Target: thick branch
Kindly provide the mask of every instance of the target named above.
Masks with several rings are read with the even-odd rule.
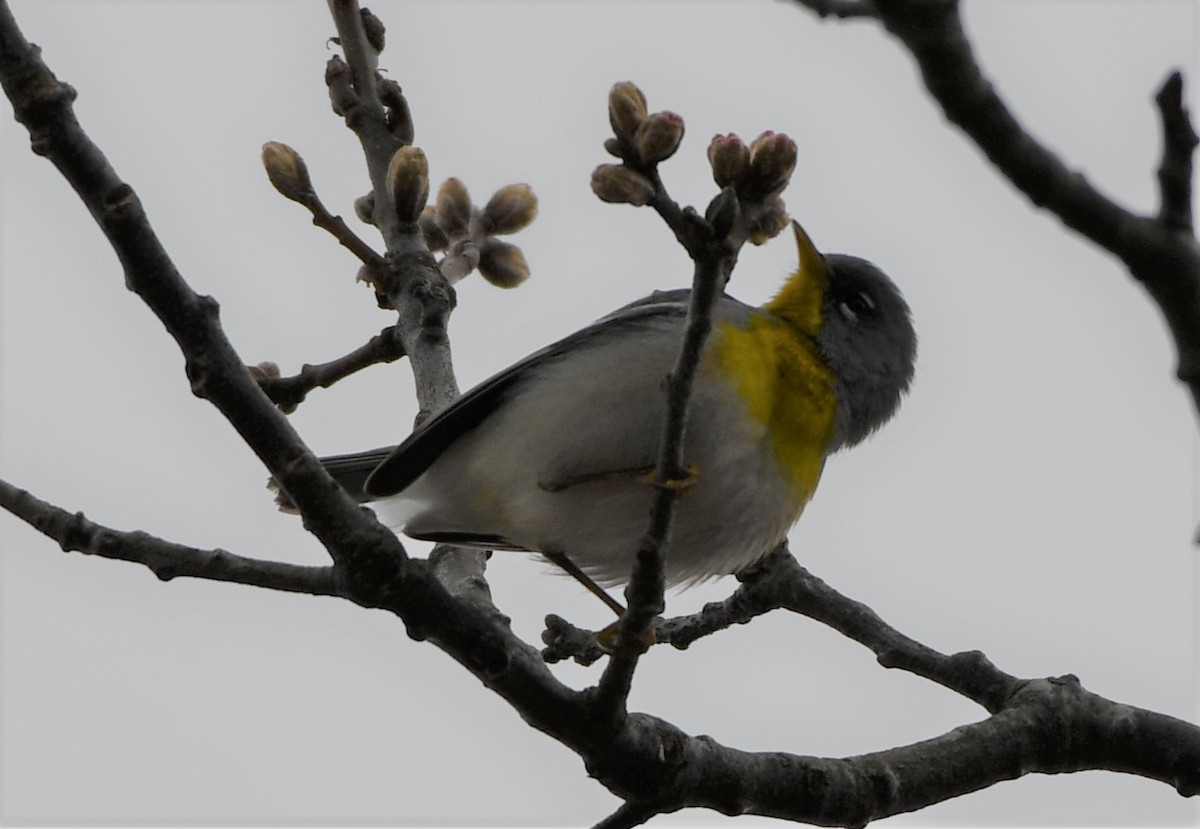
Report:
[[[771,752],[753,753],[734,750],[705,737],[688,737],[667,724],[645,715],[629,715],[627,732],[615,740],[617,751],[589,769],[630,804],[613,818],[639,815],[638,804],[657,813],[690,807],[706,807],[728,815],[753,814],[827,826],[862,826],[872,820],[917,809],[1030,773],[1056,773],[1095,769],[1135,773],[1170,784],[1184,797],[1200,792],[1200,729],[1184,721],[1109,701],[1081,688],[1074,676],[1025,682],[998,714],[924,742],[839,760]]]
[[[338,581],[333,567],[309,567],[242,557],[221,549],[205,550],[169,542],[141,531],[122,532],[94,523],[80,512],[70,513],[0,479],[0,506],[54,540],[66,551],[143,564],[163,581],[184,577],[231,582],[283,591],[348,598]]]

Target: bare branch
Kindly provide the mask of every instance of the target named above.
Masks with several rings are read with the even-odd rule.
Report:
[[[259,386],[284,413],[292,413],[305,398],[308,392],[318,387],[328,388],[342,379],[367,367],[381,363],[390,363],[404,356],[405,352],[395,327],[389,326],[373,337],[365,344],[340,358],[321,364],[304,364],[298,374],[287,377],[280,377],[271,363],[249,368]]]
[[[142,298],[181,347],[193,393],[214,403],[281,484],[304,514],[306,524],[343,567],[347,582],[370,592],[403,570],[404,550],[396,536],[376,522],[366,520],[357,506],[331,479],[286,420],[260,390],[220,327],[217,303],[210,297],[197,295],[182,278],[154,232],[133,189],[122,181],[81,127],[73,112],[74,90],[57,80],[21,33],[6,4],[0,3],[0,81],[18,119],[29,130],[34,150],[49,159],[69,181],[95,219],[123,265],[127,286]]]
[[[1123,260],[1134,277],[1145,285],[1163,314],[1177,347],[1177,377],[1189,387],[1196,410],[1200,412],[1200,250],[1190,232],[1180,232],[1182,158],[1191,153],[1190,140],[1181,125],[1182,107],[1171,103],[1175,82],[1170,80],[1164,90],[1167,109],[1163,116],[1172,120],[1166,140],[1171,169],[1162,212],[1158,218],[1141,217],[1113,202],[1023,129],[979,67],[962,24],[957,0],[873,0],[879,17],[889,32],[899,39],[915,57],[927,89],[941,106],[947,118],[966,133],[1008,179],[1036,205],[1055,213],[1066,225]]]
[[[822,19],[829,16],[841,19],[864,18],[877,18],[879,13],[874,0],[792,0],[798,4],[816,13]]]
[[[993,666],[982,653],[975,651],[944,655],[904,635],[886,623],[870,608],[841,594],[802,567],[783,544],[737,578],[743,583],[728,600],[707,606],[697,615],[664,621],[660,628],[662,639],[682,649],[703,636],[777,608],[785,609],[814,619],[871,649],[882,666],[904,670],[925,677],[978,703],[991,712],[999,711],[1021,681]]]
[[[652,818],[661,813],[661,811],[650,806],[643,804],[626,801],[615,812],[594,825],[593,829],[632,829],[645,823]]]
[[[1192,205],[1192,157],[1199,141],[1183,103],[1183,82],[1181,72],[1171,73],[1156,97],[1162,122],[1164,139],[1163,154],[1158,173],[1161,201],[1158,220],[1164,227],[1189,234],[1193,234]]]
[[[0,480],[0,506],[54,540],[66,551],[143,564],[163,581],[184,577],[230,582],[282,591],[349,598],[339,582],[332,567],[310,567],[243,557],[221,549],[205,550],[173,543],[140,531],[123,532],[91,522],[81,512],[71,513],[36,497],[6,481]]]
[[[699,613],[662,620],[656,628],[657,641],[683,650],[699,639],[774,610],[783,609],[803,615],[828,626],[871,649],[883,667],[900,669],[927,678],[972,700],[994,714],[1001,709],[1022,681],[996,668],[981,652],[971,651],[945,655],[898,632],[866,605],[844,596],[802,567],[782,543],[771,553],[737,576],[741,586],[727,599],[707,604]],[[544,658],[551,662],[572,658],[586,666],[603,656],[592,632],[579,629],[553,614],[546,619]]]

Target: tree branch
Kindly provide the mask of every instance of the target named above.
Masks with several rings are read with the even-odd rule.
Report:
[[[34,151],[48,158],[76,190],[123,264],[127,286],[142,298],[180,346],[193,393],[213,402],[288,492],[305,517],[306,525],[330,552],[350,583],[368,592],[401,573],[406,556],[396,536],[377,522],[365,520],[359,507],[332,481],[286,420],[259,389],[221,329],[216,301],[195,293],[182,278],[154,232],[133,189],[122,181],[80,126],[73,111],[74,90],[58,81],[41,60],[38,50],[25,40],[5,3],[0,3],[0,84],[11,101],[17,118],[29,131]]]
[[[657,718],[637,713],[597,723],[587,697],[558,682],[533,650],[513,635],[506,620],[488,602],[461,601],[445,589],[425,561],[407,561],[398,540],[344,497],[255,384],[220,330],[214,300],[196,295],[182,280],[154,235],[135,196],[81,130],[69,106],[74,92],[53,78],[16,27],[4,0],[0,0],[0,80],[39,152],[50,158],[77,190],[121,258],[129,283],[163,321],[183,351],[194,391],[214,402],[287,489],[333,557],[336,594],[402,616],[412,637],[430,639],[514,707],[527,722],[580,754],[591,774],[630,804],[610,818],[614,825],[632,825],[642,814],[692,807],[712,808],[727,814],[759,814],[824,824],[861,825],[871,819],[910,810],[1030,772],[1059,772],[1095,768],[1131,772],[1170,783],[1183,795],[1200,791],[1200,730],[1182,721],[1114,703],[1084,691],[1072,677],[1019,683],[991,718],[914,745],[851,758],[833,759],[736,751],[706,737],[694,737]],[[143,544],[154,553],[140,553],[169,575],[242,575],[278,589],[327,584],[324,568],[291,570],[222,553],[185,548],[135,533],[117,533],[68,514],[6,484],[0,496],[61,537],[68,548],[125,554]],[[416,300],[400,314],[417,313],[404,348],[443,336],[448,293],[437,294],[436,280],[400,283]],[[836,603],[819,583],[807,583],[796,602],[808,604],[817,619],[825,601]],[[421,257],[389,247],[389,260],[399,272]],[[871,631],[870,615],[851,616],[845,627]],[[164,566],[162,555],[188,563]],[[890,652],[885,636],[879,650]]]
[[[321,364],[304,364],[298,374],[287,377],[278,376],[278,367],[270,362],[249,369],[263,391],[284,413],[292,413],[305,398],[308,392],[318,387],[327,388],[348,376],[372,365],[392,362],[404,356],[405,352],[395,327],[389,326],[373,337],[365,344],[340,358]]]
[[[657,641],[683,650],[699,639],[780,608],[814,619],[872,650],[883,667],[899,669],[921,676],[960,694],[994,713],[1000,711],[1022,681],[996,668],[983,654],[975,650],[946,655],[908,637],[886,623],[869,607],[843,595],[803,568],[783,543],[771,553],[737,576],[741,584],[728,599],[707,604],[699,613],[662,620],[656,628]],[[603,655],[591,632],[579,630],[557,616],[548,616],[543,637],[545,658],[553,663],[570,657],[587,666]]]
[[[160,580],[168,581],[179,576],[236,583],[282,591],[348,598],[332,567],[310,567],[243,557],[221,549],[205,550],[173,543],[141,531],[123,532],[91,522],[81,512],[71,513],[38,498],[6,481],[0,480],[0,506],[57,542],[65,552],[76,552],[146,565]]]
[[[810,10],[823,19],[829,16],[841,19],[864,18],[877,18],[879,13],[874,0],[792,0],[798,4]]]
[[[982,149],[994,166],[1036,205],[1055,213],[1066,225],[1121,259],[1151,294],[1163,314],[1177,347],[1177,377],[1189,387],[1196,410],[1200,413],[1200,252],[1181,207],[1185,194],[1181,176],[1190,176],[1190,155],[1195,143],[1179,98],[1178,72],[1170,78],[1159,97],[1167,133],[1165,154],[1169,169],[1163,192],[1163,209],[1157,218],[1139,217],[1106,197],[1023,129],[979,67],[961,22],[957,0],[873,0],[879,16],[887,30],[900,40],[916,59],[926,87],[949,119]]]
[[[1183,81],[1181,73],[1177,71],[1170,75],[1155,98],[1159,108],[1164,138],[1163,154],[1158,173],[1160,188],[1160,206],[1158,221],[1166,228],[1188,234],[1193,234],[1192,199],[1193,154],[1199,141],[1182,101]]]

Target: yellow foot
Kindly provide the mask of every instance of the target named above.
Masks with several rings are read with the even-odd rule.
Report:
[[[641,483],[658,488],[685,492],[697,483],[699,478],[699,471],[697,465],[689,463],[686,467],[686,477],[660,481],[655,470],[651,470],[638,476],[637,480]]]
[[[596,640],[601,650],[610,655],[631,656],[637,656],[645,652],[656,643],[655,629],[652,627],[641,641],[635,643],[626,649],[617,648],[616,641],[620,626],[620,619],[596,633]]]

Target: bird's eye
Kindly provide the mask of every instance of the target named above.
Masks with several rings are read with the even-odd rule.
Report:
[[[857,292],[840,301],[837,306],[840,313],[849,320],[856,321],[863,317],[870,315],[875,309],[875,303],[866,293]]]

